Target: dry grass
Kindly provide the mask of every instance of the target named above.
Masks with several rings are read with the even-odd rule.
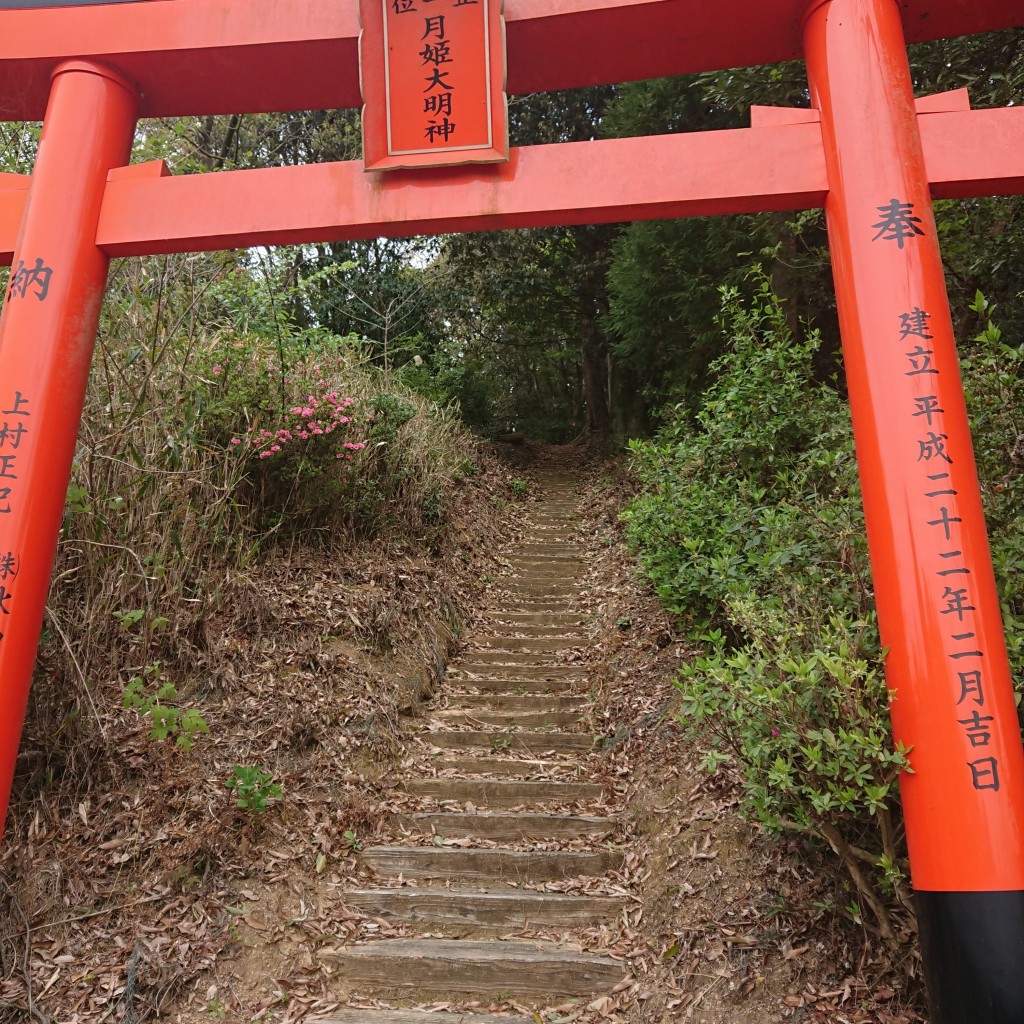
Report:
[[[379,819],[373,784],[394,751],[399,714],[414,707],[442,670],[478,582],[490,565],[501,524],[495,501],[509,486],[452,414],[392,385],[351,350],[318,339],[323,387],[352,397],[369,443],[350,463],[296,450],[276,468],[230,437],[268,412],[308,398],[309,379],[297,344],[250,330],[218,290],[236,272],[230,259],[218,255],[119,264],[104,316],[0,861],[0,1020],[148,1019],[237,946],[231,907],[294,864],[326,886],[347,874],[352,850],[345,834],[372,835]],[[150,736],[155,721],[122,703],[126,686],[135,677],[149,695],[170,684],[163,706],[200,715],[207,728],[188,751]],[[285,789],[263,815],[238,809],[224,783],[235,765],[260,765]],[[224,351],[242,352],[250,372],[227,387]]]

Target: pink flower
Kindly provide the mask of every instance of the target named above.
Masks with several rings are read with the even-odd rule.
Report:
[[[233,445],[238,445],[242,443],[240,438],[232,438],[230,442]]]

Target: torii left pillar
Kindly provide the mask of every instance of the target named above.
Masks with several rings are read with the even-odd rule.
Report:
[[[110,260],[94,243],[108,172],[128,162],[137,116],[138,92],[115,72],[92,63],[69,62],[54,72],[38,155],[15,252],[0,328],[0,838],[2,833],[61,522]]]

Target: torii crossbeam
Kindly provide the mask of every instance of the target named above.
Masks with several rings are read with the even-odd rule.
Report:
[[[1022,0],[732,0],[506,0],[509,92],[524,93],[806,58],[812,110],[754,108],[750,129],[524,148],[500,164],[367,174],[357,162],[174,177],[161,162],[127,166],[137,117],[359,107],[357,0],[0,0],[0,119],[44,119],[43,137],[32,177],[0,175],[0,260],[14,263],[0,327],[0,555],[10,555],[0,586],[0,823],[5,814],[110,257],[396,235],[824,207],[827,218],[877,600],[896,738],[913,750],[901,790],[934,1024],[1020,1024],[1024,1010],[1024,760],[933,216],[931,199],[1024,192],[1024,108],[971,111],[964,91],[913,101],[906,43],[1024,25]]]

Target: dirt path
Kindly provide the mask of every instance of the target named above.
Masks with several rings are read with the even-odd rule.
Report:
[[[470,1024],[491,1024],[494,1016],[460,1008],[527,1010],[531,1016],[567,1004],[584,1005],[613,990],[630,972],[623,960],[584,951],[579,933],[613,923],[630,905],[618,875],[625,855],[617,844],[614,794],[592,778],[594,735],[586,726],[588,703],[583,668],[570,659],[588,640],[588,617],[579,611],[586,556],[573,542],[578,500],[573,481],[552,469],[538,478],[544,493],[527,526],[528,538],[510,557],[510,573],[448,673],[445,686],[414,739],[407,762],[407,812],[396,816],[393,840],[361,853],[371,884],[344,896],[346,903],[393,925],[406,925],[415,936],[349,946],[335,954],[336,979],[349,1001],[386,1001],[396,1009],[348,1009],[331,1018],[347,1024],[407,1024],[440,1018],[426,1009],[450,1001],[461,1010],[450,1018]]]

